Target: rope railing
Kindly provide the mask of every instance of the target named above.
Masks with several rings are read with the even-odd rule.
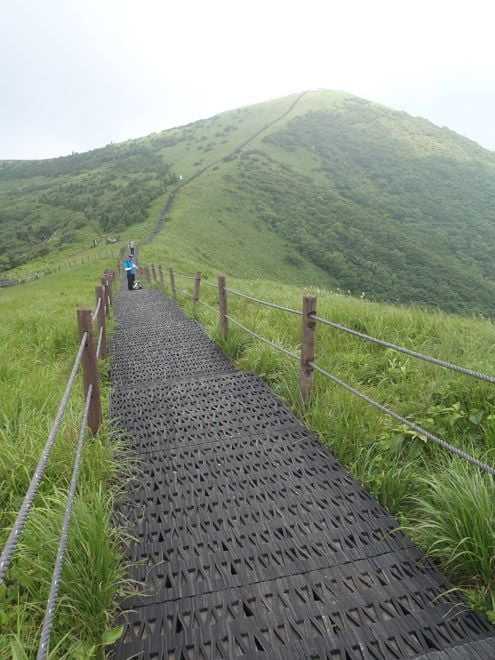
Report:
[[[199,298],[198,302],[207,308],[216,313],[218,313],[218,309],[217,309],[211,305],[200,299]]]
[[[203,280],[204,284],[218,290],[218,309],[198,298],[193,299],[214,312],[218,313],[223,339],[228,339],[228,322],[232,323],[262,342],[300,362],[299,389],[303,405],[308,404],[311,396],[315,370],[362,399],[400,422],[417,433],[490,474],[495,475],[495,468],[459,449],[360,392],[323,369],[314,363],[315,347],[315,332],[316,322],[321,323],[361,338],[425,361],[483,381],[495,384],[494,377],[423,354],[374,337],[321,317],[316,314],[316,298],[312,296],[304,296],[302,310],[298,310],[260,299],[227,287],[225,277],[220,275],[217,286]],[[248,328],[227,313],[227,293],[267,307],[290,313],[302,317],[301,353],[299,355],[282,347]]]
[[[195,278],[196,277],[180,273],[174,270],[174,275],[183,279],[194,280]]]
[[[176,292],[181,293],[181,294],[191,298],[193,298],[193,294],[187,291],[182,289],[176,288]]]
[[[79,349],[66,387],[53,424],[43,451],[36,468],[29,487],[0,557],[0,584],[2,583],[9,566],[23,528],[45,470],[56,437],[74,384],[77,373],[86,345],[87,333],[84,333],[80,342]]]
[[[111,258],[116,255],[111,252],[107,251],[105,253],[87,254],[79,256],[74,259],[70,259],[56,267],[43,269],[23,275],[17,272],[10,272],[10,276],[8,280],[3,280],[4,274],[0,274],[0,287],[2,282],[8,281],[10,286],[28,283],[41,279],[47,276],[73,269],[84,264]]]
[[[92,383],[88,389],[85,406],[83,414],[70,487],[67,499],[67,503],[53,572],[49,596],[47,602],[37,656],[37,660],[45,660],[48,653],[50,637],[55,610],[59,584],[68,537],[68,533],[73,509],[81,463],[84,440],[86,435],[89,410],[93,389]]]
[[[227,315],[226,318],[233,323],[241,328],[246,332],[265,343],[271,346],[281,352],[289,356],[298,361],[300,360],[300,356],[274,343],[249,329],[238,321]]]
[[[273,303],[268,302],[231,289],[226,287],[225,286],[225,290],[230,293],[237,296],[265,306],[283,311],[297,315],[301,316],[302,314],[301,310],[296,310]]]
[[[465,459],[479,468],[495,476],[495,469],[463,451],[457,448],[423,428],[411,422],[402,416],[374,400],[312,362],[310,362],[309,366],[364,401],[380,410],[408,427],[416,432],[460,457]]]
[[[464,374],[490,383],[495,384],[495,378],[491,376],[442,360],[397,345],[371,336],[353,329],[347,327],[341,324],[327,320],[316,315],[312,315],[314,319],[319,322],[347,333],[388,348],[398,351],[418,359]]]
[[[99,311],[101,307],[102,302],[102,298],[98,296],[98,300],[96,308],[92,316],[92,321],[94,322],[96,319],[98,315]]]
[[[218,287],[218,285],[217,284],[213,284],[204,279],[201,282],[207,286],[217,289]]]
[[[100,359],[101,347],[102,347],[103,333],[104,328],[101,326],[99,331],[99,335],[96,353],[96,360]]]

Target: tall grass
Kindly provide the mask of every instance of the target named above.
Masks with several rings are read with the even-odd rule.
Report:
[[[218,333],[218,316],[199,305],[195,314],[215,341],[236,360],[239,368],[254,370],[275,390],[343,463],[409,530],[419,544],[435,558],[457,587],[464,590],[468,597],[495,622],[495,534],[494,519],[495,493],[492,480],[471,465],[454,456],[317,374],[311,404],[303,409],[298,390],[298,364],[290,358],[232,326],[226,343]],[[397,412],[489,464],[495,465],[495,393],[492,386],[372,344],[324,326],[317,326],[317,364]],[[413,308],[388,306],[318,290],[318,315],[397,344],[487,373],[493,373],[492,353],[495,333],[493,322],[481,319],[469,319]],[[268,339],[296,353],[300,348],[300,318],[269,309],[229,295],[229,315]],[[258,280],[244,281],[231,278],[229,286],[266,300],[293,308],[300,308],[303,294],[316,291]],[[215,306],[217,297],[214,289],[203,287],[200,293],[204,300]],[[184,297],[179,299],[186,312],[193,314],[191,302]]]
[[[0,547],[5,542],[23,499],[52,424],[77,351],[78,341],[75,309],[82,306],[94,307],[94,287],[98,282],[98,276],[108,264],[101,262],[89,273],[86,266],[64,274],[55,274],[22,286],[0,291],[2,322],[0,332]],[[86,437],[82,466],[70,530],[51,642],[51,658],[95,658],[103,656],[102,634],[112,625],[111,614],[116,595],[123,583],[120,543],[123,534],[112,521],[113,502],[123,476],[115,455],[120,445],[105,427],[96,437]],[[44,477],[6,579],[0,590],[0,657],[35,658],[65,508],[83,407],[82,383],[78,377]]]
[[[471,465],[446,460],[443,472],[432,476],[426,476],[421,479],[424,489],[423,495],[414,499],[416,504],[412,530],[427,546],[431,555],[439,560],[447,569],[456,582],[468,588],[476,585],[490,606],[490,614],[495,616],[495,484],[492,476],[481,473]]]

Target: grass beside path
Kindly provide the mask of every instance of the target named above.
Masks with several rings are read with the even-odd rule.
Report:
[[[0,329],[0,547],[4,544],[23,499],[47,438],[68,379],[79,344],[76,321],[76,307],[95,307],[95,287],[103,270],[112,264],[102,261],[67,272],[54,274],[34,282],[0,291],[1,324]],[[102,637],[112,625],[110,614],[122,577],[119,529],[114,529],[111,517],[121,475],[116,457],[117,445],[106,427],[94,438],[88,434],[85,442],[82,467],[70,530],[50,649],[51,658],[103,658]],[[47,599],[72,470],[83,407],[82,382],[79,374],[43,480],[4,584],[0,588],[0,658],[31,658],[36,656],[41,624]],[[104,385],[102,404],[106,406],[107,389]]]

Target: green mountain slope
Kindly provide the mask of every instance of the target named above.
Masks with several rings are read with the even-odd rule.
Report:
[[[122,231],[127,227],[141,221],[151,202],[164,192],[175,179],[169,164],[143,141],[135,141],[61,158],[38,161],[0,161],[0,241],[3,247],[0,257],[0,270],[7,270],[75,243],[89,246],[93,239],[100,240],[106,235]]]
[[[156,250],[173,258],[174,251],[190,257],[191,265],[204,268],[212,265],[236,275],[337,287],[376,300],[437,306],[451,312],[491,314],[495,290],[495,154],[444,128],[341,92],[318,91],[300,94],[228,112],[175,129],[87,154],[37,163],[7,163],[0,167],[0,230],[16,228],[16,241],[46,240],[41,249],[70,240],[88,240],[92,229],[116,231],[133,225],[139,214],[144,223],[135,229],[135,239],[144,238],[144,229],[157,220],[156,207],[178,185],[166,225],[154,240]],[[57,230],[46,238],[47,212]],[[25,220],[38,214],[41,228]],[[24,260],[39,247],[23,252]],[[112,164],[98,160],[108,155]],[[12,209],[21,209],[13,221]],[[19,253],[15,244],[8,252]]]
[[[451,312],[492,314],[495,271],[495,154],[448,130],[439,128],[430,123],[341,93],[313,92],[303,95],[289,114],[259,134],[252,142],[221,160],[179,193],[172,217],[180,216],[180,222],[172,223],[163,236],[164,244],[183,244],[182,230],[206,233],[209,240],[221,241],[229,231],[239,232],[239,217],[247,213],[243,226],[260,224],[284,239],[301,261],[317,264],[340,289],[379,300],[437,306]],[[201,216],[201,200],[214,190],[217,194],[217,218],[222,217],[224,225],[220,228]],[[249,251],[251,268],[256,265],[257,244]],[[182,158],[178,152],[173,159],[180,170]],[[255,107],[261,119],[266,104]],[[211,129],[206,121],[202,128],[204,134]],[[239,115],[225,113],[223,121]],[[205,166],[206,159],[202,157],[196,167]]]

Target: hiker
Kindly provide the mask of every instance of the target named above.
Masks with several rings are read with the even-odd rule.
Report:
[[[133,290],[134,286],[136,270],[139,268],[134,262],[132,254],[128,254],[128,259],[124,262],[123,266],[126,272],[128,286],[128,290]]]
[[[133,241],[130,241],[128,245],[130,254],[133,258],[135,252],[134,243]]]

